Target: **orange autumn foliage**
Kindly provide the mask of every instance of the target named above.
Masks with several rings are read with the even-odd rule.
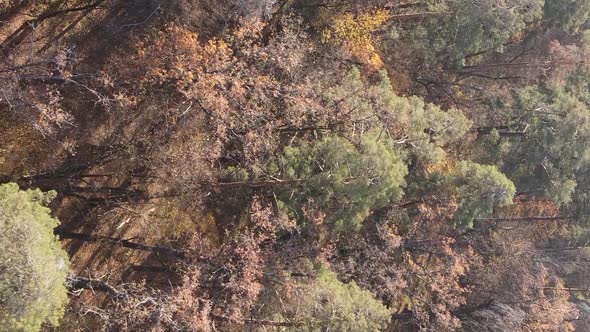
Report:
[[[388,10],[379,9],[377,10],[356,15],[348,12],[335,17],[332,22],[331,26],[327,28],[323,31],[322,38],[323,42],[331,42],[342,47],[346,53],[353,57],[357,58],[362,62],[376,69],[383,68],[383,63],[375,45],[377,44],[378,40],[373,34],[384,25],[388,21],[390,14]]]

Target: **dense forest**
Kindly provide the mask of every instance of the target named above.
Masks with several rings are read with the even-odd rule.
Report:
[[[590,331],[590,0],[0,0],[0,331],[441,331],[489,332]]]

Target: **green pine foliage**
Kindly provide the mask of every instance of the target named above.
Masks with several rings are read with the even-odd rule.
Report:
[[[257,181],[263,179],[279,179],[291,181],[289,185],[282,184],[273,188],[282,205],[288,207],[293,217],[305,225],[309,221],[305,213],[314,209],[324,215],[324,221],[335,235],[358,230],[371,211],[401,199],[408,169],[406,165],[410,160],[426,165],[443,161],[446,157],[445,148],[461,140],[472,126],[471,122],[461,111],[454,109],[444,110],[417,97],[405,97],[396,95],[386,72],[380,72],[378,84],[369,84],[362,79],[358,68],[353,67],[344,77],[341,83],[325,91],[323,97],[328,109],[337,109],[340,116],[337,123],[331,118],[319,119],[318,125],[332,127],[333,132],[316,140],[303,140],[297,144],[286,146],[281,155],[271,158],[263,163],[251,166],[247,173],[243,168],[235,167],[227,168],[226,173],[235,181]],[[343,132],[352,134],[344,137]]]
[[[427,103],[421,98],[414,96],[407,97],[396,95],[388,75],[384,70],[380,72],[378,84],[372,85],[363,82],[358,68],[353,67],[344,78],[341,84],[329,90],[325,95],[328,103],[328,107],[340,109],[341,113],[346,114],[353,119],[364,119],[357,127],[363,126],[373,130],[378,131],[397,140],[399,146],[403,147],[408,156],[426,162],[437,162],[443,160],[446,155],[444,147],[463,138],[472,125],[471,121],[459,110],[452,108],[446,111],[435,105]]]
[[[288,327],[284,331],[318,331],[367,332],[373,332],[382,331],[386,328],[392,313],[368,291],[362,289],[353,281],[346,284],[339,281],[334,273],[326,265],[320,265],[317,269],[315,278],[308,281],[297,281],[296,286],[298,296],[291,296],[284,305],[285,311],[277,315],[279,319],[303,323],[301,326]]]
[[[506,170],[514,175],[521,190],[537,195],[543,195],[550,198],[556,203],[561,206],[567,205],[574,199],[574,195],[583,195],[586,188],[578,186],[578,182],[584,181],[586,169],[590,166],[590,152],[587,148],[586,142],[590,137],[590,112],[584,101],[564,89],[544,91],[536,87],[525,87],[517,92],[517,106],[520,110],[522,121],[528,124],[526,139],[513,144],[514,148],[508,159]]]
[[[471,121],[459,110],[452,108],[446,111],[433,104],[427,103],[421,98],[415,96],[405,97],[399,96],[394,92],[389,78],[386,72],[381,72],[381,80],[378,85],[371,87],[371,95],[376,96],[372,100],[377,100],[377,104],[381,106],[385,114],[385,118],[392,119],[394,123],[394,127],[398,128],[399,142],[403,142],[410,155],[422,161],[435,163],[444,160],[446,156],[443,147],[462,139],[472,125]]]
[[[514,184],[502,173],[495,166],[489,165],[482,165],[468,161],[462,161],[451,177],[451,181],[454,187],[455,194],[459,200],[459,209],[455,216],[455,226],[460,227],[472,228],[474,225],[474,219],[491,215],[495,207],[508,205],[511,204],[516,191]]]
[[[371,210],[400,199],[403,194],[402,188],[405,184],[404,179],[408,171],[406,166],[389,139],[373,134],[366,134],[357,147],[346,139],[338,136],[328,136],[313,144],[306,143],[299,146],[287,146],[278,163],[281,174],[288,179],[303,179],[295,188],[285,188],[278,197],[294,211],[294,215],[302,220],[307,203],[309,208],[318,206],[326,216],[326,221],[335,233],[359,229],[363,221],[369,214]]]
[[[50,215],[50,210],[45,206],[55,196],[55,192],[44,193],[39,190],[21,191],[15,183],[0,185],[0,249],[0,271],[2,275],[0,279],[0,330],[5,331],[39,331],[44,324],[57,325],[64,312],[68,300],[65,282],[68,271],[68,256],[61,247],[52,230],[60,223]]]
[[[590,16],[590,1],[586,0],[546,0],[543,9],[543,19],[549,24],[558,26],[566,30],[573,30],[586,22]]]
[[[429,1],[425,3],[429,11],[434,16],[430,19],[416,21],[414,26],[409,29],[406,25],[397,40],[384,43],[386,49],[398,50],[401,44],[411,53],[406,54],[398,60],[410,63],[414,66],[418,64],[424,70],[423,74],[432,75],[442,68],[459,68],[467,64],[472,64],[479,59],[468,60],[472,55],[489,52],[504,52],[505,45],[510,44],[513,38],[526,31],[529,25],[541,21],[543,13],[543,0],[504,0],[500,1],[492,0],[475,1],[471,0],[460,0],[458,1]]]
[[[446,31],[454,35],[453,39],[449,37],[445,38],[454,42],[454,52],[457,59],[461,59],[468,54],[488,50],[494,50],[502,52],[504,43],[508,42],[513,36],[525,29],[527,24],[540,20],[542,12],[543,1],[535,0],[524,1],[520,0],[510,0],[498,1],[486,0],[482,1],[462,0],[449,2],[449,6],[455,14]]]

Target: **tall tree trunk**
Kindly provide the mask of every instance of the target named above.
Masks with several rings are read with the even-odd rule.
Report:
[[[476,127],[472,129],[476,131],[477,131],[478,135],[485,134],[489,134],[493,131],[496,130],[500,131],[501,130],[508,130],[509,128],[509,126],[504,125],[500,125],[498,126],[494,126]]]
[[[309,179],[277,179],[275,180],[249,181],[226,182],[222,182],[215,184],[219,187],[245,187],[256,188],[271,187],[287,185],[299,184],[304,182]],[[354,180],[359,178],[359,176],[351,176],[353,177],[348,177],[343,180],[348,181]]]
[[[526,133],[525,131],[499,131],[499,133],[500,137],[504,138],[521,137],[525,137]]]
[[[297,184],[301,183],[305,181],[305,179],[299,179],[281,180],[279,179],[277,180],[250,181],[226,182],[222,182],[217,184],[218,187],[247,187],[254,188],[271,187],[283,185],[288,185]]]
[[[100,0],[93,4],[83,7],[76,9],[85,11],[80,15],[64,29],[56,36],[53,38],[37,51],[37,55],[41,54],[51,47],[53,44],[64,36],[76,26],[80,21],[86,17],[100,5],[105,0]]]
[[[178,270],[173,267],[167,266],[158,266],[138,265],[132,265],[131,267],[133,271],[139,272],[156,273],[164,273],[177,272]]]
[[[556,216],[552,217],[540,216],[535,217],[512,217],[490,218],[479,218],[473,219],[477,222],[490,222],[513,221],[536,222],[555,221],[562,221],[572,219],[574,218],[570,216]]]
[[[65,1],[54,3],[49,10],[34,19],[26,21],[15,31],[0,44],[0,49],[2,54],[6,55],[13,49],[29,36],[31,32],[33,32],[36,27],[48,19],[73,12],[82,11],[93,10],[106,0],[99,0],[95,2],[84,6],[58,10],[59,6]]]
[[[570,251],[574,251],[586,249],[590,248],[590,246],[586,245],[584,246],[575,246],[563,247],[551,248],[547,248],[541,249],[541,251],[549,253],[557,253]]]
[[[2,9],[2,12],[0,12],[0,23],[4,25],[9,23],[16,15],[22,15],[27,9],[30,5],[32,1],[30,0],[22,0],[17,3],[10,5]]]
[[[280,327],[298,327],[304,324],[301,322],[284,322],[268,320],[260,319],[255,319],[248,318],[241,320],[243,323],[247,324]],[[211,317],[218,320],[229,321],[233,320],[229,317],[221,315],[212,314]]]
[[[467,69],[468,71],[487,70],[498,68],[538,67],[546,66],[561,65],[580,65],[586,63],[584,60],[580,61],[556,61],[550,60],[546,61],[533,62],[529,61],[515,62],[493,63],[473,65],[463,66],[462,70],[463,69]]]
[[[575,291],[586,292],[590,292],[590,288],[586,288],[570,287],[541,287],[541,289],[549,290],[564,291],[574,292]]]
[[[454,14],[451,12],[418,12],[420,13],[402,14],[393,15],[389,16],[390,21],[401,22],[410,22],[419,20],[431,17],[435,17],[448,16]]]
[[[100,280],[77,276],[75,277],[68,276],[66,280],[66,284],[70,290],[89,289],[106,293],[110,296],[116,298],[127,298],[127,293],[119,290],[112,286]]]
[[[164,246],[153,245],[149,245],[133,242],[125,239],[80,233],[69,232],[56,228],[53,233],[57,235],[62,239],[73,239],[88,242],[105,242],[124,247],[137,250],[147,251],[159,254],[167,255],[181,258],[185,258],[185,252]]]

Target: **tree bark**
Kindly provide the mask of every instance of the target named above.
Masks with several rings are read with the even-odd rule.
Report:
[[[556,221],[560,221],[574,219],[570,216],[557,216],[551,217],[539,216],[534,217],[516,217],[494,218],[477,218],[473,220],[477,222],[481,222],[516,221],[522,221],[535,222]]]
[[[288,185],[301,183],[305,181],[305,179],[298,179],[282,180],[277,180],[252,181],[225,182],[217,183],[217,186],[222,187],[249,187],[254,188],[271,187],[281,185]]]
[[[267,326],[282,327],[296,327],[304,325],[302,322],[282,322],[269,320],[259,319],[255,319],[247,318],[242,320],[243,323],[248,324]],[[220,315],[212,314],[211,317],[218,320],[228,321],[232,321],[232,319],[226,316]]]
[[[499,131],[500,138],[501,137],[505,138],[518,137],[523,137],[527,134],[526,133],[525,131]]]
[[[473,129],[476,131],[477,131],[478,135],[483,134],[490,134],[492,131],[497,130],[508,130],[509,128],[509,126],[504,125],[500,125],[498,126],[493,126],[477,127]]]
[[[132,265],[131,267],[133,271],[139,272],[156,273],[163,273],[178,272],[176,271],[178,270],[173,267],[167,266],[157,266],[137,265]]]
[[[561,290],[568,291],[572,292],[573,291],[590,292],[590,288],[586,288],[568,287],[541,287],[541,289],[552,290],[560,291]]]
[[[590,246],[586,246],[581,246],[565,247],[551,248],[547,248],[541,249],[541,251],[551,253],[555,253],[571,251],[575,251],[579,250],[586,249],[590,248]]]
[[[553,61],[532,62],[529,61],[517,62],[493,63],[463,66],[462,70],[463,69],[474,70],[487,70],[497,68],[503,68],[526,67],[538,67],[552,65],[578,65],[586,63],[586,61]]]
[[[124,247],[137,250],[147,251],[159,254],[167,255],[180,258],[185,258],[185,252],[164,246],[149,245],[133,242],[125,239],[80,233],[69,232],[56,228],[53,233],[57,235],[62,239],[73,239],[88,242],[105,242]]]
[[[389,18],[390,20],[400,22],[404,22],[413,21],[426,18],[429,17],[448,16],[454,13],[450,12],[421,12],[419,13],[405,14],[391,15]]]
[[[89,289],[99,291],[106,293],[110,296],[116,298],[127,298],[127,293],[119,290],[112,286],[100,280],[77,276],[78,277],[72,277],[68,276],[66,279],[66,283],[69,289],[73,290],[84,289]]]
[[[249,181],[225,182],[216,183],[218,187],[248,187],[253,188],[272,187],[277,186],[298,184],[303,183],[309,179],[277,179],[275,180]],[[354,180],[359,178],[361,176],[351,176],[353,177],[348,177],[343,180],[348,181]]]

